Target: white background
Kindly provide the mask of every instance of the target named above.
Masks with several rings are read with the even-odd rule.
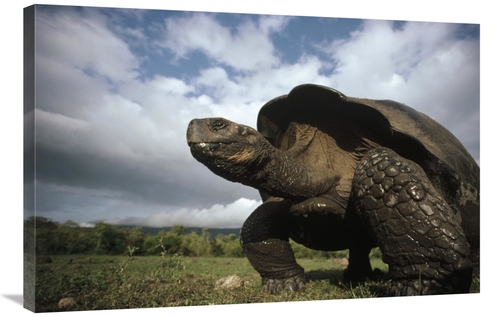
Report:
[[[496,17],[497,8],[492,1],[387,1],[344,1],[325,6],[330,2],[311,0],[283,5],[272,4],[268,1],[249,1],[245,4],[231,4],[220,0],[202,1],[185,0],[174,3],[154,1],[56,1],[44,4],[98,6],[132,8],[165,9],[200,11],[256,13],[381,19],[444,22],[481,23],[481,130],[482,208],[481,212],[482,262],[481,294],[444,296],[430,296],[423,298],[414,298],[347,300],[274,304],[233,305],[205,307],[189,307],[70,313],[60,313],[56,315],[98,316],[104,314],[108,316],[138,316],[143,313],[152,316],[170,314],[177,316],[188,316],[196,314],[249,314],[285,311],[279,313],[295,316],[313,313],[326,314],[354,313],[375,315],[436,316],[443,315],[458,316],[485,315],[488,308],[482,307],[494,300],[498,277],[490,269],[497,258],[498,250],[495,226],[499,223],[495,205],[494,180],[498,175],[495,164],[495,141],[498,101],[492,98],[497,91],[499,66],[496,58],[500,53],[496,43],[500,29]],[[0,135],[2,148],[1,162],[2,178],[0,194],[2,201],[1,215],[3,216],[0,249],[1,255],[0,310],[16,317],[32,313],[22,308],[22,227],[23,215],[22,200],[23,108],[22,104],[23,60],[23,8],[33,4],[25,1],[16,1],[2,7],[2,38],[2,84],[3,110]]]

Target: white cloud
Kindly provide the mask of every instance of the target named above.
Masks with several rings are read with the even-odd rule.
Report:
[[[154,213],[144,217],[121,218],[109,219],[103,221],[116,225],[136,225],[150,227],[167,227],[175,225],[183,225],[189,227],[231,228],[236,228],[241,227],[246,218],[263,202],[245,198],[241,198],[230,204],[226,205],[216,204],[209,208],[199,209],[194,209],[184,208],[171,212],[164,212]]]
[[[138,62],[125,43],[117,38],[107,27],[105,18],[95,13],[87,15],[77,15],[68,9],[61,13],[48,15],[41,11],[36,17],[37,33],[36,31],[37,54],[48,57],[61,63],[98,76],[102,76],[114,82],[120,82],[130,80],[137,76]]]
[[[336,62],[335,76],[338,81],[339,89],[348,90],[347,93],[354,95],[369,95],[366,97],[378,98],[386,96],[398,89],[404,88],[412,79],[413,73],[422,69],[422,63],[433,59],[440,53],[449,49],[453,38],[453,27],[448,24],[407,23],[401,28],[397,29],[391,21],[365,21],[362,28],[352,33],[350,38],[331,43],[325,50],[330,53],[332,57]]]
[[[305,83],[314,83],[328,85],[331,80],[327,77],[321,74],[324,64],[317,56],[305,55],[294,64],[284,64],[250,73],[230,77],[227,71],[222,66],[200,70],[200,76],[194,78],[193,83],[215,98],[209,107],[213,116],[222,116],[234,121],[254,127],[256,122],[259,110],[265,103],[274,98],[288,93],[293,87]]]
[[[78,69],[75,65],[62,62],[58,57],[42,56],[37,52],[36,57],[36,107],[40,109],[63,114],[67,116],[84,119],[89,115],[98,111],[104,95],[108,93],[109,84],[103,77],[92,77]],[[53,37],[57,37],[56,33]]]
[[[264,17],[257,23],[243,17],[244,22],[237,26],[234,32],[217,21],[214,15],[194,14],[188,17],[176,18],[170,18],[166,20],[167,33],[164,41],[161,45],[173,51],[177,58],[188,58],[189,54],[195,51],[200,51],[214,61],[231,67],[236,70],[253,71],[279,64],[279,60],[275,54],[275,48],[269,37],[271,33],[281,30],[289,20],[283,17]]]
[[[80,223],[79,226],[79,227],[84,228],[94,228],[95,226],[96,225],[92,223],[82,222],[84,223]]]
[[[88,154],[96,154],[101,149],[95,148],[101,143],[103,136],[98,134],[99,132],[93,129],[94,125],[86,121],[66,116],[62,114],[49,112],[39,109],[35,109],[36,135],[36,143],[37,149],[48,149],[52,151],[61,153],[61,155],[80,156]],[[108,150],[106,147],[100,147],[102,148]]]

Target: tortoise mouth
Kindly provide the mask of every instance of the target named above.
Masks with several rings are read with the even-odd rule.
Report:
[[[219,148],[224,144],[220,142],[189,142],[188,146],[192,149],[207,150],[211,151],[216,150]]]
[[[221,148],[229,145],[231,143],[213,142],[189,142],[189,146],[192,154],[195,158],[200,159],[206,158],[209,157],[218,156],[217,153]]]

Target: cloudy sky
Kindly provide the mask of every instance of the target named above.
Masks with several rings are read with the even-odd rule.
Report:
[[[185,135],[188,122],[193,118],[220,116],[255,127],[258,109],[270,99],[287,93],[295,86],[304,83],[316,83],[332,87],[350,96],[399,101],[431,116],[454,133],[479,163],[479,54],[480,32],[478,24],[459,24],[242,14],[49,6],[38,6],[36,14],[36,110],[34,116],[36,124],[36,214],[58,221],[72,220],[83,225],[100,221],[147,226],[170,226],[176,224],[204,227],[240,227],[245,219],[261,202],[256,190],[221,179],[191,157]]]

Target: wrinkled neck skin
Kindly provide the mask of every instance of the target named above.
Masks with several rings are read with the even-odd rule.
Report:
[[[224,178],[250,186],[262,191],[272,196],[285,198],[295,200],[301,200],[317,196],[327,192],[331,189],[334,184],[333,180],[328,179],[329,173],[316,167],[309,167],[295,160],[296,154],[289,151],[282,151],[274,147],[266,140],[262,138],[256,148],[254,159],[238,165],[232,162],[228,165],[232,170],[228,176],[220,175]]]

